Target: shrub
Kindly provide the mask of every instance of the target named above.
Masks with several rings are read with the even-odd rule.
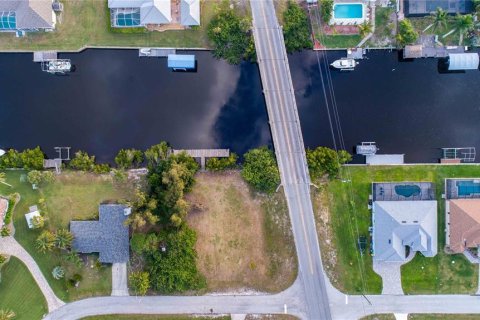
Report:
[[[39,185],[46,183],[51,183],[55,181],[56,177],[54,173],[50,171],[46,171],[32,170],[27,174],[27,178],[28,182],[32,184]]]
[[[54,279],[58,280],[64,277],[65,273],[65,272],[64,268],[60,266],[56,266],[52,271],[52,275]]]
[[[4,237],[10,236],[10,231],[9,227],[5,226],[3,226],[0,232],[0,234],[3,238]]]
[[[71,168],[83,171],[91,171],[94,169],[95,161],[95,156],[88,156],[90,155],[86,152],[82,151],[77,151],[75,154],[74,158],[71,160],[69,164]]]
[[[32,169],[40,170],[43,169],[43,163],[45,156],[43,152],[41,151],[40,147],[37,146],[36,148],[32,149],[27,149],[23,151],[20,155],[23,164],[23,168],[31,170]]]
[[[93,168],[93,172],[96,174],[102,174],[109,173],[111,170],[109,164],[95,164]]]
[[[241,174],[244,179],[248,183],[256,190],[261,192],[270,193],[274,192],[277,187],[280,183],[280,177],[276,161],[273,152],[266,147],[260,147],[262,148],[252,149],[244,155],[245,160]]]
[[[23,164],[22,160],[18,151],[13,149],[9,149],[1,158],[0,156],[0,169],[13,168],[22,168]]]
[[[36,216],[32,218],[32,224],[34,229],[39,229],[44,227],[45,223],[45,218],[42,216]]]
[[[51,232],[47,230],[45,230],[40,234],[35,243],[35,246],[39,252],[44,253],[53,249],[55,245],[55,235]]]
[[[12,218],[13,210],[14,207],[16,203],[14,196],[10,196],[8,202],[8,208],[4,218],[4,221],[5,225],[11,224],[10,223]]]
[[[399,31],[397,35],[397,40],[401,46],[412,44],[416,42],[419,36],[419,35],[414,29],[409,19],[405,19],[399,22]]]
[[[206,165],[206,169],[210,171],[220,171],[230,169],[234,169],[237,165],[238,156],[234,153],[230,153],[229,157],[223,158],[211,158],[207,160]]]
[[[1,265],[6,262],[6,258],[7,259],[5,255],[0,254],[0,265]]]
[[[149,288],[150,287],[149,274],[148,272],[134,272],[129,275],[129,278],[130,284],[133,290],[139,295],[145,295]]]
[[[115,162],[119,168],[124,169],[128,169],[132,167],[138,167],[144,160],[144,155],[143,155],[142,151],[134,149],[121,149],[115,158]]]

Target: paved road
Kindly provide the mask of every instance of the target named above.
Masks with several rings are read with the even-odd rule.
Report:
[[[295,99],[293,86],[282,31],[278,23],[272,0],[250,0],[252,10],[254,35],[256,50],[274,145],[282,182],[288,205],[297,252],[299,264],[299,274],[305,294],[306,311],[308,319],[331,319],[331,315],[325,283],[310,193],[310,182],[298,112]]]

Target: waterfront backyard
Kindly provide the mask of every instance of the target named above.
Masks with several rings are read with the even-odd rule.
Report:
[[[55,250],[51,252],[41,253],[35,247],[35,242],[41,231],[28,229],[24,214],[28,212],[29,206],[38,205],[47,219],[46,228],[53,230],[68,228],[70,219],[92,219],[98,216],[98,204],[103,201],[125,199],[130,194],[127,189],[120,186],[114,186],[109,176],[98,176],[91,174],[79,172],[67,172],[58,177],[56,181],[38,190],[33,190],[31,185],[25,179],[26,171],[19,170],[6,172],[6,179],[13,187],[0,184],[0,194],[7,195],[14,192],[18,192],[21,198],[13,213],[13,220],[15,227],[15,238],[28,252],[36,261],[56,295],[65,302],[96,295],[109,295],[111,291],[111,268],[97,264],[94,254],[84,258],[80,265],[65,261],[65,253]],[[64,266],[66,278],[57,280],[52,277],[52,269],[59,265]],[[82,279],[77,287],[67,287],[67,277],[71,277],[75,274],[79,274]]]
[[[327,272],[334,285],[342,291],[352,293],[380,293],[382,288],[381,278],[372,270],[372,258],[367,247],[366,253],[361,257],[357,245],[357,235],[368,237],[369,233],[368,229],[371,224],[371,211],[367,208],[368,196],[371,192],[371,181],[433,181],[436,186],[436,198],[438,202],[438,254],[433,258],[426,258],[418,252],[413,260],[402,267],[402,284],[405,294],[427,294],[458,293],[471,294],[477,292],[478,278],[478,266],[468,262],[463,255],[450,255],[445,253],[443,249],[445,245],[445,226],[444,203],[441,197],[444,179],[450,177],[475,177],[480,175],[480,168],[476,166],[445,166],[434,165],[428,166],[354,167],[344,167],[341,174],[341,179],[323,183],[321,188],[314,196],[314,203],[328,207],[329,212],[317,212],[317,219],[318,229],[325,231],[318,234],[327,234],[326,238],[320,237],[323,259]],[[330,228],[325,227],[325,220],[329,222]]]

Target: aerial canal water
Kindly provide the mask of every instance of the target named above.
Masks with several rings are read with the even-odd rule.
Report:
[[[195,52],[198,62],[198,73],[172,73],[167,68],[165,59],[139,58],[137,50],[87,50],[77,54],[62,54],[61,58],[70,58],[78,70],[69,76],[55,76],[42,72],[39,65],[32,62],[32,54],[0,54],[0,148],[13,147],[19,149],[40,145],[49,156],[55,156],[53,146],[70,146],[75,150],[81,149],[97,156],[99,161],[111,161],[119,149],[133,147],[143,149],[162,140],[168,141],[177,148],[198,148],[221,147],[242,153],[250,148],[272,143],[257,64],[248,63],[232,66],[214,59],[209,52]],[[478,71],[455,74],[438,74],[436,60],[419,60],[412,62],[399,62],[396,52],[372,51],[367,54],[369,59],[361,61],[354,72],[344,73],[331,71],[345,144],[350,152],[356,143],[363,141],[376,141],[382,153],[406,153],[406,162],[438,162],[441,147],[480,147],[480,75]],[[315,52],[304,52],[290,56],[290,63],[306,147],[333,144]],[[329,52],[327,57],[330,62],[342,56],[344,52]]]

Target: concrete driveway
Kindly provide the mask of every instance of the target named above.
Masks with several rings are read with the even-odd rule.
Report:
[[[127,268],[127,264],[125,263],[114,263],[112,266],[112,291],[111,295],[114,296],[129,296],[128,287]]]
[[[373,261],[373,267],[374,271],[381,276],[383,282],[382,293],[383,294],[400,295],[404,295],[401,283],[401,267],[403,263],[391,262],[381,262]]]

